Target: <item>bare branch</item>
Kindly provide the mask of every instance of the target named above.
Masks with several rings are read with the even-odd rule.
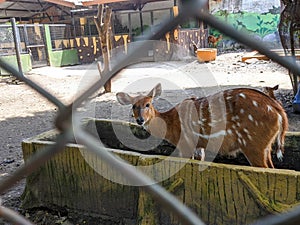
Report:
[[[105,17],[103,23],[104,21],[103,27],[103,31],[105,32],[105,36],[108,31],[111,21],[112,9],[110,7],[106,7]]]
[[[18,213],[8,208],[1,206],[0,207],[0,217],[4,218],[5,219],[13,224],[34,225],[31,222],[24,217],[22,216]]]

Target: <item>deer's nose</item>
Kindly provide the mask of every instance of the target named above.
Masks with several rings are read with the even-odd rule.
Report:
[[[141,117],[139,118],[137,118],[136,121],[138,125],[142,125],[144,123],[144,119]]]

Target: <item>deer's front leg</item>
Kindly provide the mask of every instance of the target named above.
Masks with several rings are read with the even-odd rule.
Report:
[[[205,161],[205,152],[204,148],[199,148],[195,150],[193,155],[192,158],[193,159],[204,161]]]

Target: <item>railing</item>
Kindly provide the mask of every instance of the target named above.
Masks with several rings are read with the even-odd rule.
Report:
[[[64,150],[64,147],[68,142],[72,136],[74,130],[76,130],[77,137],[79,142],[87,147],[87,149],[96,154],[108,163],[112,164],[125,177],[132,182],[139,182],[148,193],[152,194],[153,198],[167,209],[177,215],[182,224],[192,224],[196,225],[205,224],[192,211],[180,202],[172,195],[164,189],[142,173],[134,168],[127,166],[127,163],[117,158],[103,147],[99,146],[97,140],[83,130],[79,123],[72,121],[71,117],[74,112],[83,102],[100,88],[119,71],[130,64],[139,61],[136,56],[137,52],[141,51],[145,48],[146,42],[141,41],[125,56],[120,58],[117,65],[113,66],[111,70],[88,88],[69,105],[65,105],[39,85],[27,78],[10,66],[6,64],[0,59],[0,66],[11,73],[58,107],[59,111],[55,123],[56,128],[60,131],[55,144],[37,153],[8,177],[0,182],[0,192],[2,193],[6,191],[19,181],[34,171],[48,160],[58,153]],[[147,39],[152,40],[158,40],[165,35],[165,33],[173,29],[180,23],[189,17],[196,17],[211,26],[219,30],[223,33],[256,50],[285,67],[290,69],[291,71],[299,76],[300,72],[300,67],[294,61],[287,58],[278,56],[277,54],[268,50],[263,44],[251,39],[252,38],[235,30],[231,27],[219,21],[209,14],[201,10],[203,6],[207,3],[202,0],[193,0],[184,2],[183,8],[177,17],[164,23],[159,29],[146,35]],[[300,221],[300,208],[298,207],[292,211],[283,215],[278,215],[263,219],[255,224],[295,224]],[[15,212],[4,207],[0,207],[0,216],[12,223],[23,224],[32,224],[22,216]]]

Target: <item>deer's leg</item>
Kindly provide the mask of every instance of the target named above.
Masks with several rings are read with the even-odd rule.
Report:
[[[247,147],[242,149],[243,154],[244,154],[251,165],[252,166],[258,167],[269,168],[268,162],[269,152],[265,149],[268,149],[265,147],[258,149],[257,146],[249,145]],[[265,150],[260,150],[263,149]]]
[[[181,157],[186,158],[194,159],[195,155],[195,152],[196,146],[192,144],[192,140],[190,143],[185,140],[180,140],[180,142],[178,143],[176,147],[179,149],[180,155]]]
[[[204,148],[199,148],[195,150],[192,158],[195,159],[203,161],[205,160],[205,152]]]
[[[271,156],[272,149],[270,145],[266,150],[267,152],[268,150],[267,159],[267,163],[269,168],[274,168],[274,166],[272,160],[272,154]]]

